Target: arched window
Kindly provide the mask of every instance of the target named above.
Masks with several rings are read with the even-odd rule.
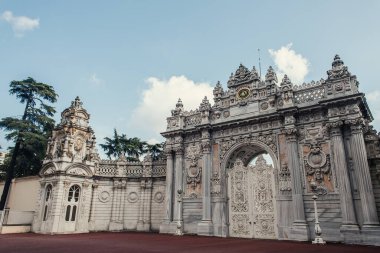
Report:
[[[48,218],[48,212],[50,208],[50,205],[52,197],[52,185],[49,184],[45,189],[45,202],[44,206],[43,221],[46,221]]]
[[[66,211],[65,220],[68,221],[74,221],[76,220],[77,208],[79,202],[80,194],[80,188],[78,185],[74,185],[70,187],[68,195]]]

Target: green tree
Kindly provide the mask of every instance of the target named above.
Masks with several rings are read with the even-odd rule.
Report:
[[[108,158],[111,159],[111,157],[117,158],[121,155],[125,156],[127,160],[132,161],[138,161],[141,155],[148,152],[147,143],[136,137],[129,138],[124,134],[119,135],[116,129],[114,129],[114,134],[112,138],[106,137],[104,138],[105,142],[104,144],[100,144],[101,148],[105,151]]]
[[[33,78],[29,77],[22,81],[11,81],[9,93],[16,96],[22,104],[25,104],[25,108],[21,118],[9,117],[3,118],[0,122],[0,127],[9,133],[5,136],[7,140],[14,140],[15,146],[10,149],[9,160],[5,163],[6,170],[5,183],[0,202],[0,210],[4,209],[11,182],[14,177],[19,176],[37,174],[41,166],[45,153],[47,143],[47,139],[51,132],[54,126],[54,122],[53,117],[56,109],[47,103],[55,103],[58,97],[53,87],[47,84],[36,82]]]
[[[158,160],[161,155],[163,151],[163,149],[164,143],[158,143],[154,144],[147,144],[147,153],[151,155],[153,160]]]
[[[125,155],[126,151],[124,145],[124,144],[126,137],[124,134],[120,135],[118,134],[116,129],[114,129],[114,133],[113,138],[106,137],[104,138],[105,142],[105,144],[100,144],[101,148],[105,151],[108,158],[111,159],[111,157],[113,157],[118,158],[121,154]]]

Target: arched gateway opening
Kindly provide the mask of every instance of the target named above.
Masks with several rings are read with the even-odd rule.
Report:
[[[277,233],[277,225],[276,204],[275,197],[276,193],[275,180],[275,171],[277,167],[277,160],[270,148],[260,143],[239,144],[231,148],[224,163],[226,176],[226,191],[228,202],[227,208],[228,210],[228,228],[229,236],[233,237],[274,239],[278,238]]]

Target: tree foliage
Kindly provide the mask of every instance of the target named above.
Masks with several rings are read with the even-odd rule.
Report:
[[[105,152],[108,158],[111,159],[112,157],[116,159],[121,156],[125,156],[128,161],[138,161],[141,155],[149,153],[155,161],[158,158],[162,151],[162,144],[158,144],[150,145],[147,142],[143,141],[139,138],[135,137],[129,138],[124,134],[119,134],[115,128],[114,133],[112,138],[106,137],[104,138],[105,142],[104,144],[100,144],[101,147]]]
[[[54,122],[53,117],[56,110],[48,103],[55,103],[58,97],[53,87],[47,84],[37,82],[30,77],[22,81],[11,81],[9,93],[16,96],[22,104],[25,104],[24,112],[21,118],[15,117],[8,117],[1,119],[0,126],[7,134],[5,135],[6,139],[14,142],[15,146],[9,149],[10,153],[5,162],[6,178],[5,186],[12,180],[14,176],[24,176],[37,174],[42,164],[45,153],[47,143],[47,139],[51,132],[54,126]],[[5,200],[1,197],[0,211]],[[6,191],[4,186],[3,196]]]

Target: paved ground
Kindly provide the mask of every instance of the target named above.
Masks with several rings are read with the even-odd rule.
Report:
[[[253,253],[276,252],[288,252],[295,253],[302,252],[313,253],[334,252],[332,253],[343,252],[347,253],[356,252],[365,253],[373,252],[380,253],[380,247],[358,246],[335,244],[329,244],[325,246],[313,245],[309,243],[269,240],[255,240],[228,238],[189,236],[178,237],[170,235],[126,232],[118,233],[103,232],[98,233],[67,235],[50,235],[26,234],[0,235],[0,252],[9,253],[14,252],[21,253],[25,252],[30,253],[61,253],[65,252],[72,253],[107,253],[124,252],[122,253],[137,252],[141,253],[150,252],[180,253],[191,252],[223,253],[248,252]]]

